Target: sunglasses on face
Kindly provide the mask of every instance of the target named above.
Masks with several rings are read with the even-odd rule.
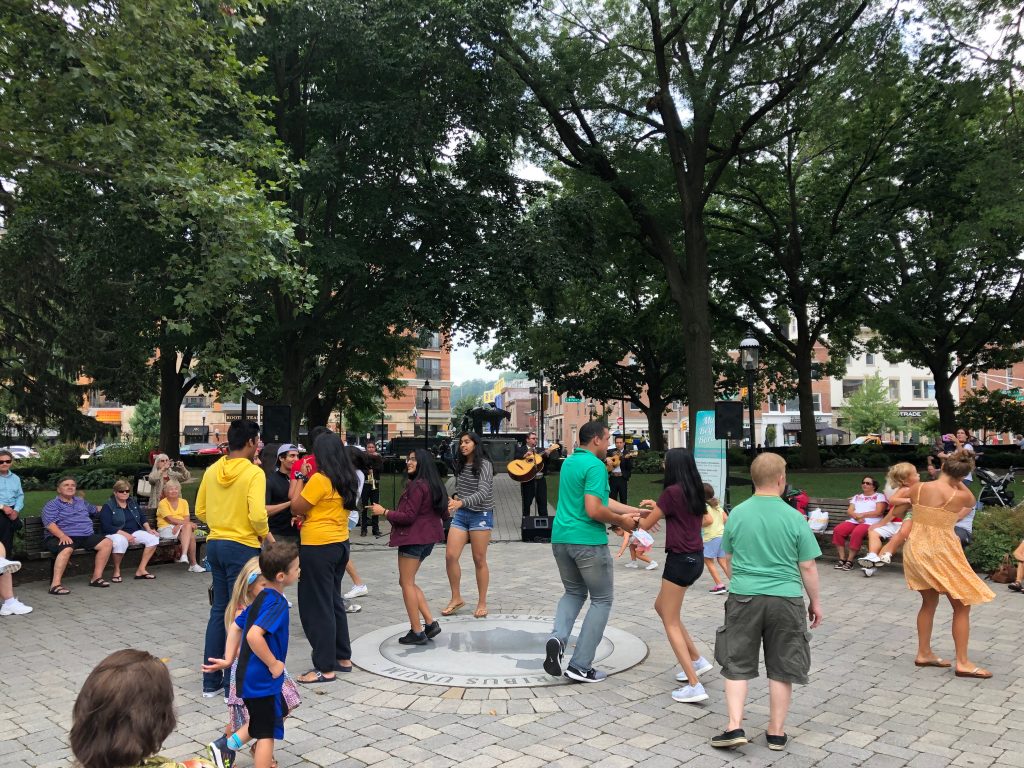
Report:
[[[129,490],[116,490],[118,491],[114,491],[119,494],[124,493],[129,493]]]
[[[8,465],[12,464],[12,461],[8,459],[9,460],[6,460],[0,459],[0,465]]]

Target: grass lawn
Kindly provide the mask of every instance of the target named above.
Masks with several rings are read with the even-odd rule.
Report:
[[[806,491],[811,498],[848,498],[859,491],[859,484],[864,475],[864,471],[852,472],[805,473],[795,472],[788,475],[791,484]],[[634,474],[630,479],[628,491],[630,503],[637,503],[643,499],[657,499],[662,489],[662,475]],[[738,486],[732,485],[729,489],[731,506],[737,504],[750,496],[750,485]],[[559,475],[548,475],[548,495],[551,506],[557,506]],[[882,483],[884,479],[884,472],[868,472]],[[732,475],[747,477],[736,470]]]

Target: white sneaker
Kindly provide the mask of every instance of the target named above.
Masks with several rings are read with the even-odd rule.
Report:
[[[22,603],[16,598],[11,598],[0,607],[0,616],[19,615],[27,614],[32,612],[32,608]]]
[[[345,608],[346,613],[357,613],[361,611],[361,606],[357,604],[353,603],[346,603]]]
[[[694,686],[686,685],[673,691],[671,695],[674,701],[684,703],[695,703],[707,700],[709,697],[701,683],[698,683]]]
[[[655,561],[653,561],[645,567],[644,570],[650,571],[655,569],[658,567],[658,563]]]
[[[364,584],[359,584],[354,586],[342,596],[346,599],[352,599],[368,595],[368,587]]]
[[[635,561],[630,561],[625,564],[626,569],[627,568],[631,568],[635,569],[639,568],[639,564]]]
[[[204,567],[198,564],[195,564],[190,566],[187,570],[192,573],[205,573],[206,571]]]
[[[182,563],[188,563],[189,561],[187,555],[183,555],[175,562]]]
[[[892,553],[888,552],[884,552],[876,562],[876,565],[879,567],[885,565],[890,565],[891,561]]]
[[[714,668],[714,664],[703,657],[699,657],[694,663],[695,672],[698,677]],[[682,671],[676,674],[676,681],[685,683],[688,679],[686,673]]]
[[[20,561],[13,561],[4,557],[0,557],[0,574],[12,574],[21,569],[22,565]]]
[[[874,568],[876,563],[878,563],[880,559],[876,553],[868,552],[865,556],[858,558],[857,562],[862,568],[869,569]]]
[[[863,568],[862,570],[865,577],[872,577],[876,572],[878,568]]]

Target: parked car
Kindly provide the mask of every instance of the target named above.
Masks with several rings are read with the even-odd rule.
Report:
[[[105,452],[111,449],[118,448],[130,448],[131,444],[123,442],[116,442],[114,443],[98,445],[84,454],[80,455],[80,459],[84,462],[100,460]]]
[[[219,456],[221,452],[218,444],[214,443],[191,443],[183,445],[179,449],[179,454],[181,457],[201,455],[212,455]]]
[[[40,454],[29,446],[19,445],[11,445],[3,448],[3,450],[10,451],[15,459],[35,459],[40,458]]]

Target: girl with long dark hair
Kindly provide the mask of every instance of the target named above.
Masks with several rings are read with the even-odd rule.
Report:
[[[329,433],[318,436],[312,447],[318,472],[309,477],[297,472],[290,489],[291,513],[301,519],[299,555],[302,576],[297,589],[300,619],[304,632],[312,647],[313,669],[296,679],[301,683],[318,683],[335,681],[335,672],[350,672],[352,668],[350,643],[345,606],[341,594],[341,583],[350,555],[349,530],[349,512],[357,507],[358,479],[349,456],[337,435]]]
[[[449,602],[441,615],[450,616],[466,604],[461,595],[461,573],[460,558],[466,544],[470,543],[472,552],[478,590],[478,602],[473,614],[475,618],[487,617],[486,599],[489,580],[489,573],[486,556],[493,526],[493,470],[491,462],[484,454],[478,434],[466,432],[460,435],[455,463],[456,493],[448,503],[448,512],[454,516],[448,534],[446,553],[446,567],[452,594]]]
[[[424,594],[414,580],[421,564],[431,553],[435,544],[444,540],[443,520],[447,517],[448,497],[432,456],[427,450],[422,448],[408,454],[406,470],[408,483],[399,500],[397,508],[391,512],[376,502],[368,507],[374,515],[384,515],[392,525],[389,545],[398,548],[399,582],[410,623],[410,630],[398,643],[409,645],[423,645],[442,632],[439,624],[433,617]]]
[[[702,527],[705,511],[705,495],[702,480],[691,453],[682,447],[668,450],[665,456],[664,490],[650,513],[639,524],[648,531],[664,516],[666,523],[666,556],[661,587],[654,606],[663,623],[668,641],[682,668],[676,679],[687,684],[671,693],[674,700],[686,703],[705,701],[708,697],[697,676],[713,667],[699,652],[681,620],[681,607],[687,588],[699,579],[704,569]]]

